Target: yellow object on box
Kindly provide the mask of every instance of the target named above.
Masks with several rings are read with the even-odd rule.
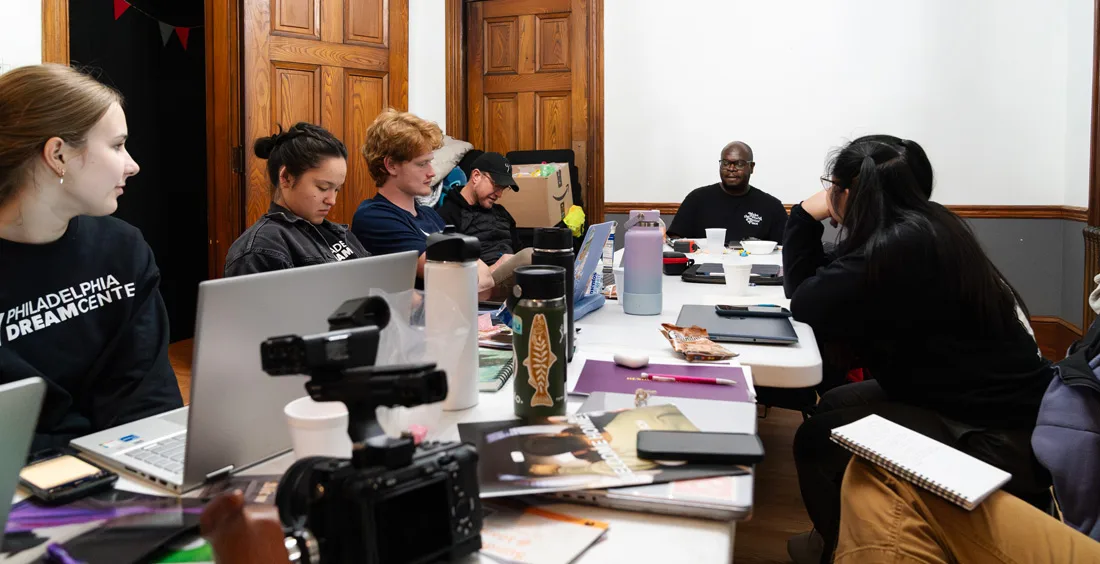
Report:
[[[580,206],[572,205],[562,220],[571,231],[574,237],[581,237],[586,216],[583,210]]]

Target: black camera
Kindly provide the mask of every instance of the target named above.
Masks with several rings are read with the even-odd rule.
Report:
[[[375,417],[376,407],[401,405],[409,407],[443,400],[447,394],[446,374],[433,364],[375,367],[380,331],[389,321],[389,307],[383,299],[375,297],[347,301],[329,318],[330,332],[314,335],[273,337],[261,344],[262,367],[271,376],[302,374],[310,376],[305,388],[315,401],[341,401],[348,406],[352,459],[312,457],[297,461],[282,477],[275,500],[283,524],[293,531],[313,534],[323,563],[414,563],[456,559],[481,549],[482,510],[477,479],[477,453],[470,444],[428,442],[417,446],[408,434],[396,439],[385,436]]]

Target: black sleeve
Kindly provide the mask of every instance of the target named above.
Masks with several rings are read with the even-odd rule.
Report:
[[[788,220],[787,212],[781,202],[775,199],[775,208],[770,214],[770,219],[769,230],[765,235],[764,240],[782,242]]]
[[[90,417],[93,429],[100,430],[160,413],[183,406],[180,390],[168,357],[169,325],[166,309],[159,291],[160,274],[148,245],[143,245],[146,255],[144,272],[140,278],[143,282],[137,291],[131,316],[109,343],[103,356],[99,376],[91,385]]]
[[[817,337],[827,339],[860,337],[869,314],[865,310],[868,291],[866,262],[861,254],[851,254],[827,263],[821,242],[823,226],[802,209],[799,204],[792,209],[785,234],[783,254],[784,266],[784,286],[791,303],[790,309],[794,318],[811,326]]]
[[[292,268],[293,264],[290,259],[281,253],[268,250],[255,250],[244,254],[226,265],[224,271],[225,277],[228,277],[273,271]],[[361,256],[367,256],[366,250],[362,249],[364,254]],[[354,237],[348,237],[349,241]],[[359,248],[363,248],[360,243]]]
[[[697,237],[698,225],[697,219],[698,194],[694,191],[683,200],[676,213],[671,224],[667,230],[668,236],[674,238],[679,237],[684,238]]]
[[[796,204],[792,209],[790,217],[787,221],[781,238],[783,249],[784,288],[786,297],[792,298],[798,287],[820,267],[824,266],[827,262],[822,244],[822,236],[824,232],[824,226],[803,210],[800,204]]]

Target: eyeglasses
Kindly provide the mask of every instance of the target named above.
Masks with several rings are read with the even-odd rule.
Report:
[[[730,161],[723,159],[722,158],[719,162],[721,168],[742,170],[749,166],[749,165],[754,164],[753,161],[740,160]]]
[[[821,176],[820,180],[824,189],[829,190],[835,187],[837,188],[841,188],[840,184],[837,183],[830,178],[825,176]]]

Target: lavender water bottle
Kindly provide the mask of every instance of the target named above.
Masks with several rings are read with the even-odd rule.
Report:
[[[663,240],[659,210],[632,210],[625,226],[623,265],[624,277],[621,299],[625,313],[635,315],[657,315],[661,313],[663,305],[662,288],[662,272]]]

